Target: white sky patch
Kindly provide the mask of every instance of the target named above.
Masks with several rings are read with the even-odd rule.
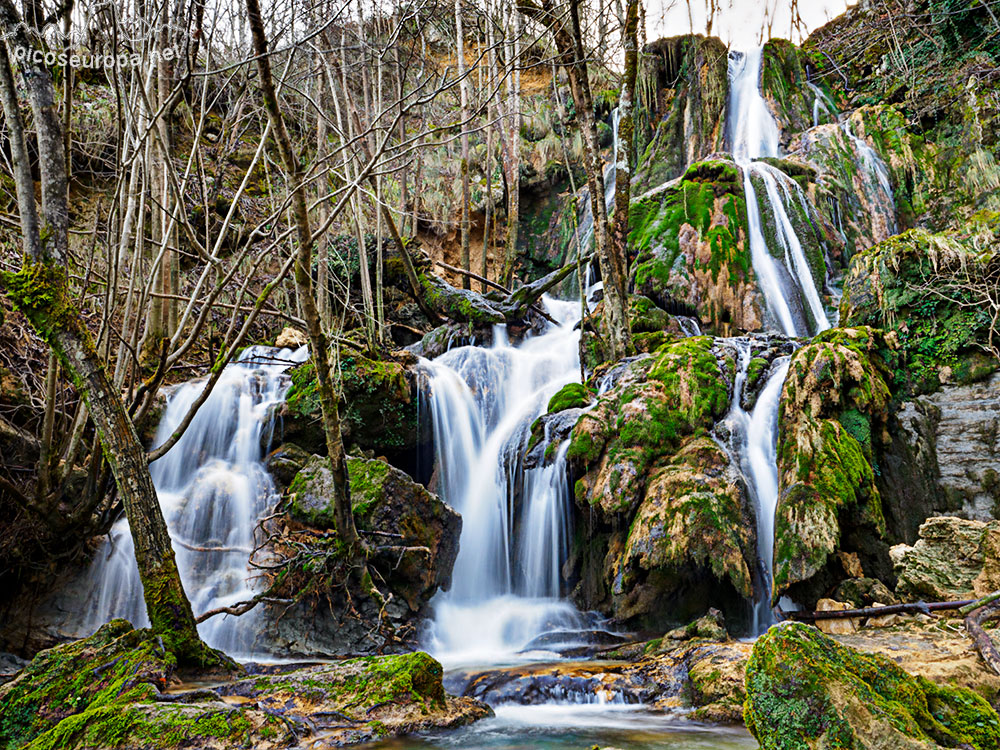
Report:
[[[712,34],[719,37],[733,49],[744,50],[758,46],[771,37],[791,39],[797,43],[802,41],[810,32],[843,13],[848,6],[847,0],[799,0],[799,14],[805,29],[793,28],[789,0],[715,0],[719,8],[715,15]],[[652,40],[689,33],[706,33],[706,0],[646,0],[646,20],[647,40]]]

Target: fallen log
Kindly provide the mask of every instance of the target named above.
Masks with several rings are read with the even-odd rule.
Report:
[[[975,604],[979,600],[962,600],[947,602],[920,602],[854,609],[825,611],[779,611],[784,618],[803,622],[813,622],[819,620],[879,617],[892,614],[928,614],[937,611],[959,610],[971,604]]]
[[[449,271],[466,276],[474,280],[482,282],[512,298],[515,294],[505,287],[499,284],[468,270],[453,266],[442,261],[435,261],[436,265]],[[558,325],[557,321],[552,318],[543,308],[536,304],[532,303],[527,307],[535,312],[547,321],[554,325]],[[504,307],[504,314],[509,315],[510,311],[507,304]]]

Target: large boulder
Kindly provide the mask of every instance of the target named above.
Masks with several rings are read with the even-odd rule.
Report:
[[[745,331],[761,330],[764,325],[764,303],[755,281],[747,239],[745,199],[741,174],[734,162],[725,157],[692,164],[680,177],[637,198],[630,209],[630,243],[638,255],[633,270],[634,288],[667,312],[693,312],[704,323],[724,334],[730,326]]]
[[[265,674],[213,680],[213,688],[176,691],[176,661],[171,653],[164,651],[162,639],[148,630],[134,630],[125,620],[115,620],[99,629],[93,636],[39,653],[17,677],[0,688],[0,742],[6,748],[63,749],[145,748],[169,749],[187,747],[217,749],[289,747],[307,737],[320,740],[324,746],[351,744],[428,729],[454,727],[491,714],[490,708],[472,699],[447,696],[443,686],[441,665],[424,653],[364,658],[300,669],[270,668]]]
[[[1000,718],[983,697],[968,688],[944,686],[906,672],[891,659],[877,654],[867,654],[841,645],[811,626],[797,623],[774,627],[757,640],[746,669],[745,724],[764,750],[808,750],[812,748],[850,748],[854,750],[929,749],[944,747],[969,747],[981,750],[996,748],[1000,742]]]
[[[789,589],[805,603],[814,602],[848,573],[832,565],[831,555],[837,550],[861,554],[866,574],[878,579],[891,575],[885,542],[885,521],[874,469],[882,447],[888,440],[886,429],[891,393],[887,381],[894,350],[879,332],[866,328],[828,330],[793,354],[782,393],[778,444],[779,498],[775,517],[774,599]]]
[[[891,550],[898,582],[896,592],[904,600],[947,601],[981,597],[1000,588],[1000,521],[983,522],[952,517],[932,517],[920,527],[919,538],[913,546],[899,545]]]
[[[431,443],[430,421],[420,419],[420,378],[416,366],[416,358],[408,352],[399,352],[392,357],[383,359],[370,358],[357,349],[343,346],[338,355],[341,393],[340,408],[342,435],[347,447],[373,451],[378,455],[386,456],[396,465],[409,470],[419,451]],[[279,412],[279,421],[276,430],[284,441],[295,443],[311,453],[326,454],[326,444],[314,366],[310,360],[291,370],[292,385]]]
[[[576,480],[575,495],[584,528],[578,538],[569,564],[578,580],[573,596],[584,609],[600,609],[631,626],[657,629],[685,622],[709,604],[734,613],[752,593],[756,554],[755,524],[744,487],[727,454],[711,436],[715,423],[728,413],[736,355],[728,343],[705,336],[666,343],[649,356],[634,358],[594,376],[604,384],[596,404],[579,414],[565,454]]]
[[[403,632],[412,641],[415,620],[423,613],[431,596],[449,587],[461,530],[461,517],[449,506],[403,472],[380,460],[352,456],[347,459],[352,507],[357,528],[369,542],[371,553],[367,562],[384,583],[383,597],[392,594],[384,615],[394,632],[394,641]],[[296,580],[295,605],[285,614],[268,619],[273,638],[285,649],[300,653],[346,653],[370,651],[386,645],[380,633],[367,638],[365,625],[373,602],[361,592],[361,603],[353,607],[344,602],[345,611],[331,611],[328,607],[322,617],[314,611],[317,597],[340,601],[343,581],[337,580],[339,557],[333,501],[333,477],[328,457],[313,456],[294,478],[286,494],[289,518],[309,527],[296,535],[294,544],[285,538],[277,542],[278,555],[291,560],[292,578]],[[360,615],[358,619],[343,620],[353,608]]]

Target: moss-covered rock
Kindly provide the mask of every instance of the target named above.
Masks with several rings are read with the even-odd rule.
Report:
[[[840,315],[845,325],[867,325],[895,332],[903,356],[891,376],[895,385],[913,394],[935,391],[944,383],[964,384],[985,378],[1000,366],[1000,354],[990,350],[992,320],[989,305],[990,295],[1000,277],[1000,254],[996,249],[1000,223],[987,215],[959,232],[936,234],[914,229],[892,238],[855,257],[845,280]]]
[[[449,588],[461,529],[461,517],[449,506],[401,471],[381,460],[350,456],[347,460],[352,508],[358,530],[400,540],[392,545],[375,544],[371,562],[380,571],[392,590],[406,602],[412,612],[419,612],[436,590]],[[336,529],[333,501],[333,479],[328,457],[312,456],[290,484],[287,495],[289,513],[296,520],[319,529]]]
[[[795,623],[776,627],[757,640],[746,669],[745,723],[764,750],[806,750],[814,747],[851,749],[902,748],[972,747],[981,750],[997,747],[1000,742],[1000,719],[984,698],[967,688],[947,687],[908,674],[889,658],[875,654],[866,654],[841,645],[809,625]]]
[[[174,676],[175,660],[156,636],[118,619],[100,628],[94,636],[40,653],[14,680],[0,688],[0,741],[6,749],[24,747],[32,750],[176,748],[193,747],[221,750],[250,747],[267,749],[297,745],[303,738],[322,735],[325,743],[350,744],[427,729],[453,727],[492,714],[488,707],[473,700],[448,696],[443,689],[441,665],[424,653],[362,658],[290,671],[275,668],[247,678],[217,683],[211,688],[165,694]]]
[[[628,360],[595,375],[607,388],[592,408],[580,415],[572,432],[567,458],[576,475],[575,496],[589,526],[579,533],[572,563],[579,566],[581,581],[574,595],[585,608],[600,608],[637,627],[659,628],[703,614],[706,603],[725,609],[753,594],[752,573],[755,557],[754,522],[742,487],[727,455],[709,434],[729,408],[736,353],[728,343],[703,336],[668,342],[651,355]]]
[[[340,412],[343,438],[346,446],[375,452],[395,459],[415,453],[417,446],[429,440],[429,423],[422,424],[419,417],[418,376],[411,364],[413,356],[404,352],[408,358],[373,359],[347,346],[341,348],[338,357],[341,392]],[[313,453],[326,454],[326,446],[314,366],[310,361],[291,369],[292,385],[281,410],[283,438]]]
[[[718,331],[732,325],[743,330],[759,330],[763,323],[762,301],[754,280],[747,239],[745,202],[740,172],[735,163],[726,159],[694,163],[676,180],[635,200],[630,209],[630,244],[637,255],[633,275],[636,289],[669,313],[695,314],[700,320]]]
[[[830,329],[796,352],[791,359],[781,399],[778,448],[779,498],[775,519],[774,598],[796,584],[805,601],[815,600],[822,592],[812,590],[836,583],[825,579],[805,588],[801,586],[823,570],[829,557],[836,549],[849,549],[856,544],[847,533],[856,531],[868,541],[883,537],[886,525],[875,477],[881,448],[888,440],[886,429],[891,392],[888,383],[895,351],[879,332],[868,328]],[[876,565],[870,548],[850,550],[864,553],[870,566]],[[880,548],[883,568],[888,565],[885,548]]]
[[[642,53],[637,83],[636,133],[637,165],[634,189],[640,193],[681,175],[688,166],[712,153],[722,151],[725,143],[725,114],[729,90],[727,52],[725,45],[718,38],[686,35],[662,39],[648,45]]]

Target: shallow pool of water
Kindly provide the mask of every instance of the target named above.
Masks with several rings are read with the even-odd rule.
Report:
[[[570,705],[550,705],[533,706],[500,706],[495,708],[496,716],[461,729],[429,735],[396,739],[367,746],[381,750],[429,750],[435,748],[460,748],[464,750],[502,749],[507,750],[587,750],[595,744],[628,750],[757,750],[758,745],[745,730],[703,726],[632,706]]]

